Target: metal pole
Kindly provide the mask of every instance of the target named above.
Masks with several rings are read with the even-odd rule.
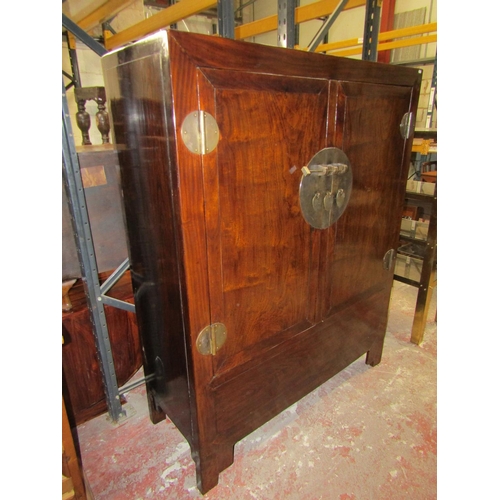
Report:
[[[121,405],[108,331],[98,276],[96,259],[82,180],[72,130],[65,88],[63,81],[62,86],[62,152],[64,169],[63,173],[75,237],[76,245],[91,318],[99,362],[104,381],[105,395],[109,413],[113,421],[117,422],[120,417],[126,415]]]
[[[70,31],[86,45],[101,57],[108,52],[105,47],[96,41],[90,36],[86,32],[70,19],[66,15],[62,14],[62,25],[69,31]]]
[[[342,0],[337,6],[330,16],[326,20],[309,45],[307,50],[310,52],[314,52],[318,46],[322,43],[324,37],[328,31],[342,11],[348,0]]]
[[[380,22],[381,0],[367,0],[366,5],[365,24],[363,41],[362,60],[377,61],[377,52],[378,38],[380,26]]]
[[[234,0],[218,0],[217,4],[218,18],[218,27],[219,35],[223,37],[228,38],[234,39]]]
[[[239,7],[235,9],[235,14],[239,13],[242,10],[248,6],[249,6],[255,3],[257,1],[255,0],[250,0],[245,3],[240,5]]]
[[[431,84],[430,94],[426,118],[426,123],[425,128],[428,129],[431,127],[433,117],[434,109],[437,97],[437,52],[434,63],[433,74]]]
[[[121,278],[125,273],[130,266],[128,257],[122,263],[108,278],[100,287],[100,291],[102,300],[104,304],[108,305],[124,310],[135,313],[135,305],[112,297],[107,296],[106,294]]]
[[[72,81],[75,87],[77,88],[81,87],[81,81],[78,62],[76,50],[71,46],[72,44],[69,33],[67,30],[66,36],[68,47],[68,51],[71,68],[72,74]]]
[[[295,0],[278,0],[278,46],[286,48],[294,48],[296,42],[295,17]]]

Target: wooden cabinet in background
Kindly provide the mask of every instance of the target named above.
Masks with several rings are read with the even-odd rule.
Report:
[[[62,320],[64,344],[62,353],[63,375],[63,390],[66,400],[68,413],[72,425],[78,425],[94,417],[107,411],[102,374],[100,369],[89,311],[87,307],[83,285],[79,278],[69,291],[69,298],[72,308],[71,312],[63,313]],[[142,364],[139,337],[135,314],[105,305],[105,310],[117,381],[120,388],[135,374]],[[126,273],[122,279],[115,285],[109,295],[122,300],[133,302],[133,297],[130,280],[130,273]],[[99,277],[103,280],[111,273],[106,273]]]
[[[63,389],[66,399],[68,413],[72,425],[77,425],[107,411],[104,388],[90,316],[85,296],[66,193],[63,185],[62,202],[62,246],[63,314],[62,320],[65,343],[63,347]],[[99,275],[102,281],[127,258],[126,235],[123,214],[121,189],[119,181],[119,167],[116,149],[110,144],[105,145],[77,147],[78,155]],[[124,385],[142,364],[135,314],[111,307],[105,306],[105,310],[118,385]],[[110,295],[123,300],[134,301],[129,272],[111,291]],[[69,288],[69,294],[65,294],[65,288]]]
[[[172,31],[164,31],[103,57],[105,81],[119,157],[130,248],[131,269],[138,323],[145,354],[145,376],[154,375],[147,384],[152,420],[158,422],[166,413],[188,440],[197,465],[198,488],[204,493],[217,484],[219,473],[233,462],[233,444],[365,354],[367,363],[374,366],[381,360],[411,145],[411,134],[405,131],[405,116],[416,111],[421,78],[417,70]]]

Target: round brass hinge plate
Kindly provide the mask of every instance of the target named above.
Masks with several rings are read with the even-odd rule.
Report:
[[[197,338],[196,345],[198,352],[203,355],[215,355],[218,350],[223,346],[227,338],[227,331],[225,325],[221,323],[214,323],[204,328],[199,334]]]
[[[203,111],[193,111],[186,116],[181,127],[181,134],[182,140],[187,148],[193,153],[203,155],[212,152],[217,146],[220,135],[219,128],[215,119],[210,113]]]

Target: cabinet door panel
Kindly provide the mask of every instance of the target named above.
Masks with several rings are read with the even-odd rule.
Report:
[[[201,106],[203,110],[213,107],[220,132],[216,160],[204,159],[205,185],[217,190],[218,196],[209,198],[211,206],[206,209],[212,322],[224,322],[228,333],[226,343],[214,359],[214,373],[227,372],[253,359],[269,349],[312,326],[315,322],[315,303],[317,299],[319,234],[306,223],[301,213],[299,199],[301,169],[315,153],[326,146],[329,85],[327,80],[302,78],[284,79],[278,76],[241,72],[206,70],[200,80],[200,95],[214,101]]]
[[[353,173],[353,189],[347,209],[337,223],[336,232],[328,235],[328,251],[330,258],[325,271],[326,316],[332,314],[337,307],[348,301],[357,300],[383,289],[387,289],[387,301],[392,283],[392,270],[384,270],[383,259],[386,252],[397,245],[397,241],[406,174],[403,170],[404,156],[406,142],[400,132],[400,123],[405,113],[409,111],[412,92],[411,88],[386,85],[360,84],[341,82],[341,113],[343,117],[343,129],[337,135],[338,145],[349,157]]]

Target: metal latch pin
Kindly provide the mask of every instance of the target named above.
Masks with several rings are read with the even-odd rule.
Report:
[[[320,176],[330,175],[335,174],[343,174],[348,170],[348,165],[341,163],[333,163],[329,164],[323,164],[313,165],[310,167],[305,166],[301,169],[305,177],[306,176],[312,174]]]

